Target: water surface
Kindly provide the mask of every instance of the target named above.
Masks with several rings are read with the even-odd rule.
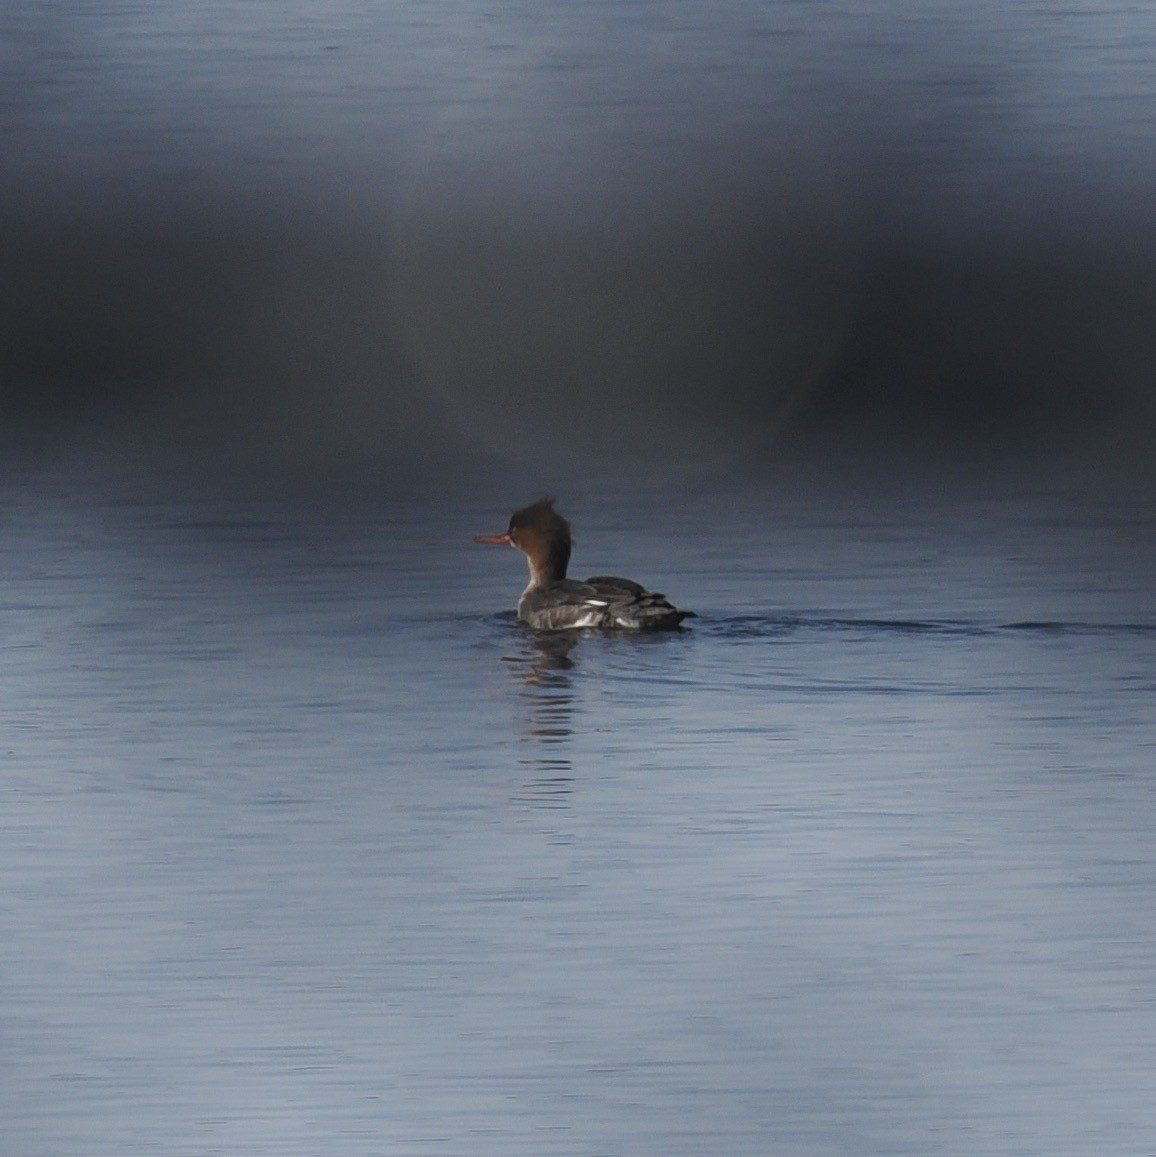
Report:
[[[1151,517],[1024,490],[871,501],[808,497],[771,485],[666,504],[593,492],[564,506],[579,528],[578,573],[621,570],[659,586],[701,616],[676,634],[537,636],[512,619],[523,566],[515,552],[476,551],[468,537],[506,517],[496,494],[447,504],[169,493],[44,465],[10,480],[4,495],[2,916],[0,1025],[5,1151],[23,1157],[69,1154],[929,1154],[1144,1153],[1151,1147],[1156,1046],[1156,855],[1153,851],[1156,623],[1150,612]]]
[[[6,1157],[394,1157],[766,1157],[1050,1157],[1156,1153],[1155,517],[1150,480],[1156,19],[1150,6],[1109,4],[538,0],[531,5],[12,0],[0,13],[0,656],[0,1151]],[[683,631],[655,636],[536,637],[513,619],[523,562],[470,542],[549,490],[577,526],[576,573],[630,575],[699,613]],[[37,454],[13,446],[18,418],[51,429]],[[1083,471],[1035,468],[1042,451],[1079,459]]]

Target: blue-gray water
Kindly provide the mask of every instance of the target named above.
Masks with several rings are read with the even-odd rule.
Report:
[[[671,635],[535,637],[509,611],[524,580],[521,555],[473,546],[470,534],[503,526],[509,503],[491,491],[464,498],[233,496],[77,470],[63,461],[8,472],[0,543],[3,637],[0,997],[3,1148],[10,1155],[688,1154],[1150,1154],[1156,1057],[1156,620],[1151,613],[1154,514],[1111,496],[1027,484],[849,495],[772,482],[714,493],[589,492],[564,506],[578,528],[577,573],[619,570],[659,586],[701,616]]]
[[[541,0],[535,4],[10,0],[0,17],[0,1156],[510,1157],[1156,1155],[1156,591],[1154,476],[1156,11],[1144,3]],[[523,560],[470,542],[548,492],[576,524],[576,573],[621,573],[659,588],[700,616],[670,636],[537,639],[513,620]]]

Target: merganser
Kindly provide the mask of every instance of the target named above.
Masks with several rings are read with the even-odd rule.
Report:
[[[570,525],[554,508],[552,499],[543,499],[513,513],[506,534],[475,536],[475,543],[514,546],[526,553],[531,578],[517,605],[518,618],[538,630],[585,628],[672,629],[694,613],[677,609],[661,593],[651,592],[632,580],[609,576],[594,576],[582,582],[566,578],[572,543]]]

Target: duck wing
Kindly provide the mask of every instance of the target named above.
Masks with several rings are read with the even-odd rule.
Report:
[[[630,629],[670,629],[679,626],[683,619],[692,616],[693,612],[678,610],[662,593],[649,591],[637,582],[615,576],[593,576],[584,583],[596,592],[595,598],[605,601],[606,613],[610,621],[606,625]]]
[[[563,579],[527,590],[519,601],[518,616],[534,629],[551,630],[590,627],[608,627],[614,625],[607,612],[609,598],[591,584],[568,579]]]
[[[635,630],[672,629],[694,613],[677,609],[661,593],[648,591],[639,583],[614,576],[596,576],[584,582],[565,579],[527,590],[519,602],[517,616],[533,628],[543,630],[586,628],[618,628]]]

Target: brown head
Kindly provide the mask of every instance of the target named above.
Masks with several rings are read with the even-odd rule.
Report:
[[[571,552],[571,533],[568,521],[554,510],[552,499],[543,499],[517,511],[511,516],[507,532],[503,535],[475,536],[475,543],[511,545],[523,551],[527,556],[533,583],[537,585],[565,578]]]

